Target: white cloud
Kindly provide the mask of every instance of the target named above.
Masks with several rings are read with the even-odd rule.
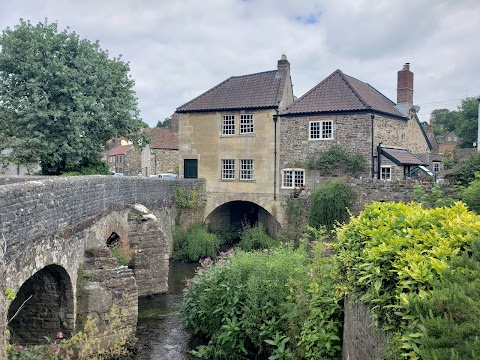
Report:
[[[123,53],[124,60],[130,61],[131,73],[136,82],[136,89],[142,116],[146,122],[153,126],[173,113],[174,109],[231,76],[274,69],[281,54],[286,53],[291,64],[295,95],[300,96],[338,68],[347,74],[369,83],[394,101],[396,100],[396,73],[405,62],[410,62],[415,75],[415,102],[422,105],[422,120],[428,119],[429,112],[437,107],[455,107],[458,102],[430,103],[480,94],[480,68],[477,63],[480,56],[480,42],[476,38],[480,32],[480,3],[476,0],[407,0],[401,1],[379,0],[284,0],[187,0],[183,1],[127,0],[82,1],[64,0],[1,0],[0,29],[17,24],[19,18],[28,19],[35,23],[47,18],[51,21],[58,20],[60,28],[68,26],[83,37],[98,41],[113,57]]]

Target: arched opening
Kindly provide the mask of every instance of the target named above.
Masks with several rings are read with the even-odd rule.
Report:
[[[112,232],[112,233],[108,238],[106,242],[106,244],[108,247],[117,246],[120,241],[120,237],[116,232]]]
[[[266,209],[252,202],[246,201],[231,201],[220,206],[209,214],[206,220],[206,224],[210,227],[218,229],[224,229],[229,228],[233,231],[241,231],[244,225],[248,225],[253,226],[259,223],[264,225],[268,233],[273,236],[277,236],[280,229],[280,224]]]
[[[55,265],[49,265],[36,273],[23,284],[18,292],[16,297],[8,309],[9,328],[11,333],[11,342],[21,344],[37,344],[45,342],[44,335],[53,338],[60,330],[66,337],[70,336],[74,328],[74,310],[72,286],[69,275],[62,267]]]

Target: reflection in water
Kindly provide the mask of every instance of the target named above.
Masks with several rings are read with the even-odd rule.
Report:
[[[183,329],[178,313],[183,297],[184,280],[187,278],[192,278],[198,263],[190,263],[170,262],[169,283],[169,293],[157,295],[151,297],[139,299],[139,309],[137,333],[138,341],[138,353],[135,359],[144,360],[173,360],[194,359],[187,354],[189,341],[191,337],[189,333]]]

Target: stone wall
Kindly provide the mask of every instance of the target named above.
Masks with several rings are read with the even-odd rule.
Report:
[[[123,161],[124,161],[123,168],[123,173],[128,176],[135,176],[142,172],[141,154],[141,150],[138,146],[133,146],[127,150],[126,150]]]
[[[99,216],[108,209],[125,209],[136,203],[140,203],[153,210],[168,207],[175,208],[174,189],[178,187],[194,187],[203,191],[204,183],[201,179],[169,180],[135,177],[89,176],[79,177],[46,177],[39,180],[0,186],[0,233],[5,235],[7,242],[7,256],[21,252],[26,244],[39,237],[54,233],[74,233],[80,229],[88,227]]]
[[[179,151],[177,150],[156,149],[152,149],[150,156],[150,174],[156,174],[168,172],[178,172],[179,168]]]
[[[370,312],[367,306],[360,302],[353,302],[346,297],[344,308],[344,322],[343,335],[342,360],[379,360],[384,359],[384,353],[388,339],[388,334],[384,331],[376,327],[371,317]]]
[[[120,334],[120,330],[130,329],[131,331],[126,338],[130,342],[134,342],[138,315],[138,300],[137,287],[133,271],[126,266],[121,266],[112,258],[108,249],[86,250],[82,277],[83,275],[81,290],[79,297],[79,315],[76,322],[83,325],[89,316],[97,322],[101,336],[107,338],[110,336]],[[117,312],[113,315],[119,318],[112,320],[108,319],[113,308]],[[112,328],[111,324],[115,322],[116,319],[119,325]]]
[[[6,301],[5,297],[6,285],[6,264],[3,257],[3,239],[0,239],[0,300],[0,359],[6,359],[6,347],[7,343],[6,334]]]
[[[168,286],[169,259],[173,249],[173,232],[175,217],[175,213],[174,209],[165,209],[155,211],[154,218],[146,219],[139,215],[134,215],[131,211],[129,214],[129,240],[130,246],[135,252],[132,260],[129,264],[129,268],[133,270],[137,284],[138,290],[138,296],[144,296],[167,292]],[[162,223],[160,227],[158,223]]]
[[[7,247],[6,258],[8,262],[7,271],[0,271],[0,276],[6,276],[7,281],[0,281],[0,330],[3,334],[5,316],[3,302],[4,287],[10,287],[15,293],[33,275],[51,264],[57,264],[66,271],[64,286],[69,286],[73,301],[68,311],[60,310],[59,321],[51,326],[57,329],[66,321],[69,325],[80,307],[76,303],[78,272],[84,261],[84,250],[89,249],[94,252],[106,250],[106,241],[113,232],[117,233],[122,242],[128,243],[130,234],[127,219],[131,204],[141,203],[149,207],[158,217],[157,229],[163,229],[167,236],[160,236],[166,247],[171,252],[172,242],[171,232],[175,216],[175,188],[179,187],[196,188],[199,192],[204,192],[204,181],[200,179],[184,180],[166,180],[150,178],[98,176],[79,177],[0,177],[0,232],[5,238]],[[126,304],[127,315],[136,322],[136,307],[133,298],[137,299],[137,289],[132,270],[117,266],[109,272],[97,272],[102,279],[86,290],[93,294],[89,297],[93,303],[88,302],[87,313],[98,313],[94,308],[103,305],[94,301],[95,296],[102,293],[116,304]],[[0,356],[5,351],[3,340],[0,336]]]
[[[340,145],[347,153],[356,154],[360,154],[365,157],[369,165],[371,156],[371,120],[369,112],[362,114],[323,115],[294,117],[289,117],[281,118],[280,127],[280,157],[279,161],[280,169],[294,167],[292,165],[299,162],[304,163],[307,159],[327,150],[334,145]],[[333,123],[333,139],[323,139],[309,140],[309,123],[312,121],[322,121],[330,119]]]

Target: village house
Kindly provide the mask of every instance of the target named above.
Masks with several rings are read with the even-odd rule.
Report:
[[[137,147],[132,144],[123,145],[119,144],[110,151],[107,156],[107,165],[111,172],[119,173],[128,176],[138,175],[141,170],[141,155],[141,151]]]
[[[278,134],[276,119],[278,112],[284,109],[294,101],[290,72],[290,64],[284,54],[277,64],[277,69],[248,75],[233,76],[178,108],[176,112],[179,123],[179,176],[185,178],[206,178],[206,190],[211,200],[217,194],[217,200],[212,200],[213,207],[226,203],[227,209],[221,214],[229,214],[229,219],[223,219],[225,223],[238,225],[246,217],[252,223],[263,216],[268,217],[264,210],[254,205],[275,198],[278,186],[276,182]],[[223,225],[222,221],[216,217],[217,225]],[[263,206],[269,209],[273,204]],[[239,199],[245,200],[240,204]]]
[[[280,124],[280,161],[281,189],[314,188],[322,171],[309,171],[305,165],[309,158],[317,156],[334,146],[338,146],[347,153],[362,155],[367,166],[359,176],[386,180],[407,178],[410,171],[417,166],[429,166],[431,145],[420,123],[413,105],[413,75],[407,62],[398,73],[397,94],[397,105],[370,85],[337,70],[289,106],[281,113]]]
[[[397,105],[371,86],[337,70],[299,99],[294,99],[289,62],[283,54],[275,70],[231,77],[178,108],[176,114],[179,124],[179,176],[183,178],[205,178],[207,201],[204,220],[208,224],[220,227],[231,226],[238,228],[245,222],[262,222],[273,235],[285,221],[283,203],[285,196],[305,188],[312,190],[324,176],[321,171],[308,169],[306,165],[308,159],[336,146],[349,154],[361,155],[365,161],[365,169],[356,176],[387,180],[402,179],[410,176],[411,171],[422,165],[427,172],[435,157],[431,153],[431,145],[417,117],[418,107],[413,106],[413,76],[408,63],[398,72]]]
[[[177,173],[179,165],[178,160],[178,136],[177,132],[178,127],[178,123],[175,119],[172,123],[172,128],[167,127],[150,129],[146,130],[151,134],[151,142],[142,149],[141,158],[142,156],[141,163],[142,175],[146,176],[169,172]]]

